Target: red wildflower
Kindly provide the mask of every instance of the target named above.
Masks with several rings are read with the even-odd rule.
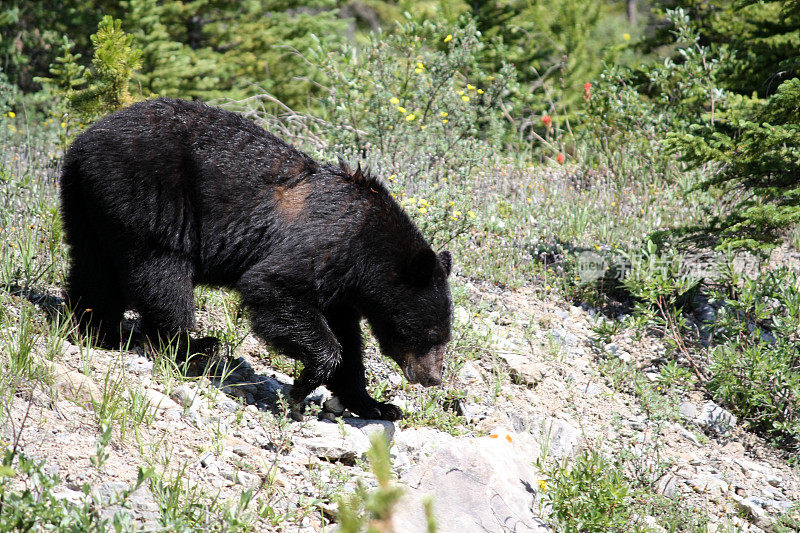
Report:
[[[552,121],[551,117],[548,115],[543,115],[541,119],[541,120],[545,127],[549,129],[551,127]]]
[[[592,84],[591,82],[586,82],[584,85],[583,94],[583,98],[587,101],[591,98],[591,94]]]
[[[565,155],[564,157],[563,153],[559,153],[557,157],[557,161],[559,164],[563,164],[565,160]]]

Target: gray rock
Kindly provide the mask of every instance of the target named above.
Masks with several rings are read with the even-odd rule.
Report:
[[[53,385],[52,390],[57,393],[57,397],[76,402],[83,405],[91,405],[93,401],[98,402],[102,400],[102,393],[99,388],[91,378],[79,372],[71,370],[64,366],[58,363],[51,363],[53,372]]]
[[[324,420],[310,420],[308,426],[302,431],[309,436],[302,440],[302,444],[312,454],[329,461],[353,464],[357,458],[363,458],[370,446],[370,435],[379,432],[384,434],[389,442],[394,438],[395,428],[393,422],[377,420],[369,420],[358,418],[341,418],[342,424],[334,423]]]
[[[683,401],[679,407],[679,411],[682,417],[687,420],[694,422],[697,418],[699,413],[697,407],[692,403],[687,401]]]
[[[434,503],[434,513],[441,533],[476,531],[496,532],[544,532],[550,530],[533,511],[535,494],[541,475],[531,467],[537,445],[529,435],[498,430],[488,437],[473,439],[447,439],[447,445],[433,449],[428,457],[423,458],[398,480],[407,488],[393,515],[393,524],[395,531],[413,532],[426,530],[422,501],[425,496],[431,495]]]
[[[147,401],[151,406],[158,410],[174,409],[178,409],[180,406],[169,397],[154,389],[144,389],[144,394]]]
[[[176,403],[185,409],[191,409],[199,399],[199,392],[194,388],[186,384],[182,384],[175,389],[170,396]]]
[[[675,497],[678,486],[678,480],[674,475],[666,474],[657,481],[656,486],[656,492],[668,498]]]
[[[727,493],[729,489],[728,483],[714,476],[706,475],[701,475],[687,481],[687,483],[696,493],[707,495],[712,501],[719,501],[725,493]]]
[[[750,522],[763,529],[770,530],[774,524],[774,519],[770,517],[766,510],[763,508],[755,498],[744,498],[737,501],[737,505],[742,512],[746,514]]]
[[[547,448],[551,457],[560,458],[572,455],[576,450],[581,437],[581,433],[579,429],[573,425],[563,420],[553,417],[549,417],[541,423],[540,428],[541,441],[547,443]]]
[[[140,355],[133,355],[126,360],[124,364],[126,371],[139,375],[151,374],[155,364],[149,359]]]
[[[708,401],[702,405],[695,421],[700,426],[708,432],[717,435],[723,435],[730,432],[737,422],[737,417],[712,401]]]
[[[457,377],[460,382],[466,384],[473,384],[482,382],[482,377],[480,373],[474,365],[470,361],[466,361],[459,370],[457,374]]]
[[[581,385],[579,389],[581,393],[588,397],[592,397],[597,395],[601,393],[600,388],[593,382],[589,382],[584,385]]]

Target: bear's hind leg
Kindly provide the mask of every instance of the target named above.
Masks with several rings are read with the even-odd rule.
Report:
[[[111,349],[119,349],[121,342],[120,322],[126,307],[125,299],[119,280],[119,274],[114,263],[91,242],[72,243],[71,252],[72,259],[67,277],[66,297],[69,308],[74,314],[80,332],[91,337],[93,343]]]
[[[183,361],[195,353],[215,355],[219,342],[212,338],[193,340],[189,337],[189,331],[195,327],[192,272],[189,261],[176,256],[164,254],[130,261],[130,278],[128,282],[128,289],[136,309],[141,316],[141,328],[149,343],[155,350],[160,351],[170,348],[174,349],[178,360]]]

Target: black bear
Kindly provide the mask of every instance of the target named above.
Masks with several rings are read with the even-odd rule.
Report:
[[[440,384],[445,347],[451,336],[452,302],[448,280],[452,265],[449,252],[435,253],[414,224],[379,181],[346,165],[321,164],[242,116],[197,102],[160,98],[141,102],[103,118],[75,139],[65,156],[60,185],[62,217],[72,256],[65,293],[83,331],[102,341],[120,344],[120,319],[127,308],[139,311],[142,330],[151,342],[179,338],[193,352],[207,349],[208,339],[191,340],[188,333],[194,327],[193,286],[200,284],[233,288],[241,294],[254,334],[305,364],[290,392],[292,402],[299,403],[320,384],[325,384],[347,408],[362,417],[395,420],[403,415],[395,405],[376,401],[367,393],[360,322],[367,319],[384,353],[396,361],[411,382],[428,386]]]

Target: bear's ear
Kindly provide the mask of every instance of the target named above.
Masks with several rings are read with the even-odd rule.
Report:
[[[422,286],[427,284],[433,275],[437,259],[436,253],[429,248],[423,248],[414,254],[403,270],[403,275],[406,281],[414,285]]]
[[[452,270],[452,257],[449,251],[445,250],[439,254],[439,259],[445,271],[447,277],[450,275]]]

